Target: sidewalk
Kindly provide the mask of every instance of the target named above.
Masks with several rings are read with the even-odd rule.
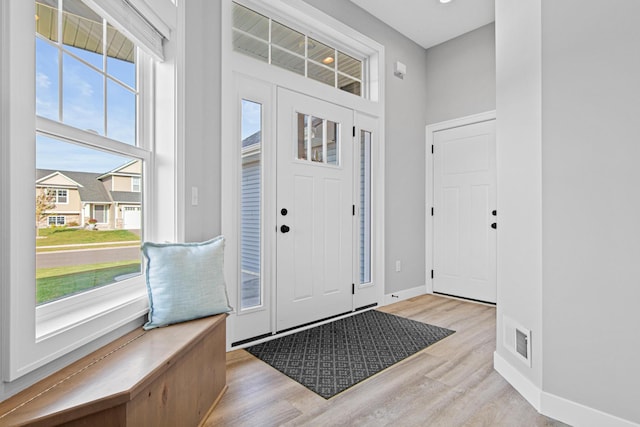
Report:
[[[142,242],[137,240],[135,241],[118,241],[108,242],[90,243],[70,244],[62,245],[40,246],[36,246],[36,250],[40,249],[63,248],[83,247],[87,246],[91,247],[96,246],[112,245],[116,245],[120,244],[125,245],[142,244]]]

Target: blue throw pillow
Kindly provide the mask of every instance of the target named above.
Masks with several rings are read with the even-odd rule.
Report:
[[[163,244],[145,242],[141,247],[146,259],[146,280],[150,306],[148,322],[144,326],[145,330],[230,311],[233,309],[229,306],[223,272],[225,239],[222,235],[211,240],[200,243],[169,243]]]

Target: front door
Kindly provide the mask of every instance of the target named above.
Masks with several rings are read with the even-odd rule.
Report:
[[[497,225],[496,198],[496,165],[495,120],[488,121],[435,132],[434,137],[434,273],[433,288],[435,292],[495,303],[496,299],[496,229]]]
[[[353,227],[356,220],[353,197],[353,112],[346,108],[280,88],[277,93],[277,216],[276,227],[277,239],[276,330],[280,331],[351,311],[353,307],[352,294],[353,274]]]

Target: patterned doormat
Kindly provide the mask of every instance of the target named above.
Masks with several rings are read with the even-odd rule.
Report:
[[[375,310],[370,310],[355,315],[249,347],[247,351],[324,398],[328,399],[361,381],[404,359],[455,332],[454,331]]]

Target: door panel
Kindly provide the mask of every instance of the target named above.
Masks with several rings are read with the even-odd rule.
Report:
[[[278,94],[277,210],[277,327],[278,331],[346,312],[352,310],[353,242],[353,171],[352,142],[353,112],[348,109],[280,88]]]
[[[491,302],[496,302],[496,230],[491,228],[491,224],[497,220],[492,214],[496,204],[495,120],[435,132],[434,140],[434,291],[457,296]]]

